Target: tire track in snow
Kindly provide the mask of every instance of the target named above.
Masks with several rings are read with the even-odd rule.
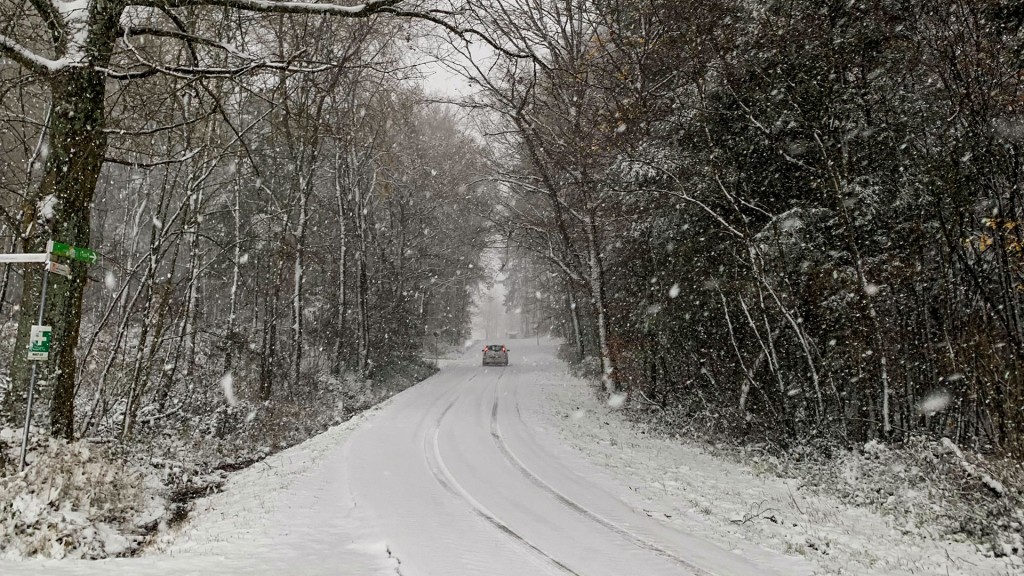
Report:
[[[555,567],[563,573],[573,576],[582,576],[558,560],[549,555],[540,548],[514,531],[466,491],[458,482],[445,464],[440,452],[438,440],[441,425],[448,414],[460,398],[456,397],[450,402],[435,421],[431,432],[425,435],[424,442],[424,451],[429,469],[439,484],[450,493],[466,502],[472,509],[475,514],[489,523],[513,541],[525,547]],[[506,371],[502,371],[495,386],[500,382]]]
[[[449,384],[447,389],[440,393],[437,398],[433,401],[428,409],[423,412],[423,416],[416,425],[416,429],[421,429],[428,424],[429,414],[446,400],[454,395],[457,396],[460,389],[477,378],[481,373],[474,371],[464,378],[453,384]],[[402,569],[402,562],[396,551],[392,549],[390,544],[385,543],[388,558],[396,563],[394,567],[395,573],[399,576],[404,576]],[[430,461],[425,449],[423,455],[428,468],[433,472]],[[359,506],[353,495],[353,502],[354,506]],[[452,542],[453,547],[458,543]],[[345,481],[350,484],[350,479]]]
[[[715,576],[714,574],[639,536],[627,530],[569,498],[546,482],[530,470],[525,465],[510,449],[502,436],[500,426],[498,422],[498,411],[500,395],[497,387],[500,383],[500,379],[495,388],[495,395],[491,410],[490,428],[491,436],[499,450],[508,462],[533,484],[558,500],[571,510],[617,534],[640,548],[648,550],[667,558],[692,572],[693,576]],[[516,400],[515,408],[520,420],[524,425],[518,402]]]

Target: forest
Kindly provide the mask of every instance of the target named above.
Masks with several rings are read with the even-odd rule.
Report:
[[[523,0],[504,3],[484,26],[505,48],[537,58],[505,58],[482,81],[475,103],[492,111],[493,132],[510,152],[496,176],[507,191],[502,233],[512,247],[512,302],[566,335],[570,358],[598,357],[608,393],[621,393],[690,426],[786,450],[794,445],[851,446],[875,439],[896,442],[918,435],[945,437],[983,452],[1024,456],[1024,383],[1022,377],[1024,278],[1022,179],[1024,9],[1016,2],[959,0],[608,2],[545,3]]]
[[[615,0],[412,2],[381,0],[356,6],[237,1],[45,2],[0,3],[0,237],[6,253],[34,253],[52,239],[99,252],[97,265],[72,262],[70,278],[50,274],[45,323],[53,326],[53,351],[41,368],[36,415],[52,436],[131,439],[142,426],[221,410],[226,388],[250,402],[313,408],[320,392],[348,374],[371,378],[419,357],[430,343],[460,346],[467,337],[474,292],[489,280],[481,255],[494,246],[510,291],[507,306],[524,314],[524,336],[546,331],[565,338],[564,355],[603,379],[605,394],[618,394],[686,424],[783,449],[798,444],[848,445],[931,434],[991,454],[1023,456],[1024,246],[1021,158],[1024,7],[1007,0],[744,1]],[[0,284],[6,367],[1,417],[12,428],[23,423],[30,364],[23,353],[39,306],[41,267],[7,265]],[[414,48],[425,38],[439,46],[438,62],[470,85],[468,94],[438,99],[424,94]]]
[[[91,41],[110,33],[106,66],[38,66],[6,48],[0,61],[0,136],[3,251],[13,253],[39,253],[50,238],[98,252],[95,266],[71,261],[71,279],[50,273],[45,323],[53,326],[53,348],[42,366],[35,403],[36,423],[56,437],[146,438],[169,425],[188,433],[225,410],[225,386],[231,388],[228,398],[307,421],[323,410],[323,393],[346,377],[386,381],[396,372],[416,371],[423,341],[464,342],[468,328],[471,293],[482,279],[477,263],[488,230],[479,198],[489,193],[481,144],[461,126],[455,110],[430,104],[414,80],[419,72],[408,60],[409,22],[253,13],[228,14],[214,5],[181,11],[120,6],[120,30],[102,31],[103,21],[81,23],[72,4],[58,23],[25,2],[4,2],[0,7],[1,33],[39,51],[69,58],[78,50],[94,59],[92,44],[76,47],[75,27],[87,24]],[[5,372],[1,423],[21,426],[30,374],[24,350],[30,324],[36,323],[42,268],[37,265],[5,265],[0,289]],[[105,4],[81,4],[92,19]]]

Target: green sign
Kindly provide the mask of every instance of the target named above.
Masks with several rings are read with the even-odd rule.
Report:
[[[50,349],[52,338],[52,326],[34,325],[31,328],[28,355],[28,360],[46,360]]]
[[[54,241],[50,241],[48,247],[48,252],[53,255],[70,258],[76,260],[88,263],[95,263],[98,257],[94,251],[87,248],[77,247]]]

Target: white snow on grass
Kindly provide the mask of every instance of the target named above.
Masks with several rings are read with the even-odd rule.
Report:
[[[613,409],[618,409],[622,407],[625,403],[626,399],[626,395],[617,393],[610,395],[607,401],[607,406]]]
[[[315,576],[395,574],[395,563],[379,545],[379,538],[367,536],[352,514],[356,507],[346,487],[343,475],[342,447],[351,432],[379,408],[374,408],[303,443],[273,455],[254,465],[231,476],[223,492],[196,501],[194,511],[183,526],[168,531],[141,557],[85,561],[63,560],[0,561],[0,574],[7,576],[38,576],[47,575],[104,576],[114,574],[129,574],[133,576],[194,575],[266,575],[297,574]]]
[[[638,496],[649,516],[730,547],[743,542],[786,553],[802,555],[817,566],[816,574],[915,575],[993,576],[1024,572],[1024,564],[1020,557],[992,558],[972,544],[944,541],[930,537],[927,529],[898,525],[894,519],[863,508],[848,505],[833,497],[802,490],[798,481],[760,473],[747,465],[733,462],[681,439],[650,436],[626,419],[626,414],[599,401],[592,386],[567,374],[547,383],[551,416],[565,441],[593,463],[599,465]],[[1004,487],[986,483],[995,493]]]
[[[30,465],[25,471],[0,478],[0,559],[13,560],[34,556],[89,559],[125,553],[141,542],[137,520],[147,507],[141,472],[130,465],[94,456],[86,442],[67,443],[56,439],[45,439],[37,446],[38,437],[32,437],[33,450],[29,454]],[[9,464],[20,455],[17,449],[20,434],[12,429],[0,429],[0,464],[5,458]]]

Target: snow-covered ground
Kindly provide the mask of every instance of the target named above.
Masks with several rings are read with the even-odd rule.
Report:
[[[380,410],[382,405],[350,420],[306,442],[273,455],[249,468],[232,475],[225,491],[197,501],[196,508],[187,524],[168,535],[142,557],[92,561],[60,560],[0,561],[0,573],[6,576],[131,574],[141,576],[173,574],[178,576],[197,575],[299,574],[303,575],[338,574],[395,574],[384,552],[362,548],[357,536],[362,530],[351,519],[352,501],[340,479],[343,475],[342,449],[353,430]]]
[[[586,384],[563,373],[552,373],[540,384],[547,389],[549,410],[567,444],[598,465],[638,496],[645,511],[663,522],[728,546],[748,543],[804,557],[814,565],[816,574],[953,575],[970,576],[1024,574],[1024,564],[1020,557],[993,558],[972,544],[944,541],[930,536],[926,527],[900,526],[894,519],[861,507],[849,506],[835,498],[801,489],[799,481],[756,472],[750,466],[732,461],[681,440],[650,436],[628,422],[622,413],[600,403]],[[916,505],[929,506],[923,496]]]
[[[554,344],[513,341],[509,368],[481,368],[475,346],[461,360],[448,360],[440,374],[324,434],[233,475],[225,492],[199,501],[189,523],[139,558],[109,560],[0,562],[0,574],[18,576],[49,574],[269,574],[424,575],[647,574],[1009,574],[1015,569],[1002,560],[985,558],[965,544],[941,544],[901,531],[882,516],[802,491],[793,482],[755,474],[749,469],[684,444],[639,433],[621,415],[598,402],[584,381],[571,377],[553,356]]]
[[[554,345],[520,340],[511,342],[510,367],[482,368],[475,348],[461,362],[448,366],[442,374],[401,395],[383,412],[356,431],[346,447],[348,483],[357,505],[357,515],[373,541],[384,543],[406,576],[483,574],[517,576],[526,574],[643,575],[714,574],[726,575],[799,574],[811,571],[800,559],[766,551],[754,546],[719,545],[691,534],[685,527],[666,525],[643,512],[626,486],[563,444],[546,395],[562,366],[553,356]]]

